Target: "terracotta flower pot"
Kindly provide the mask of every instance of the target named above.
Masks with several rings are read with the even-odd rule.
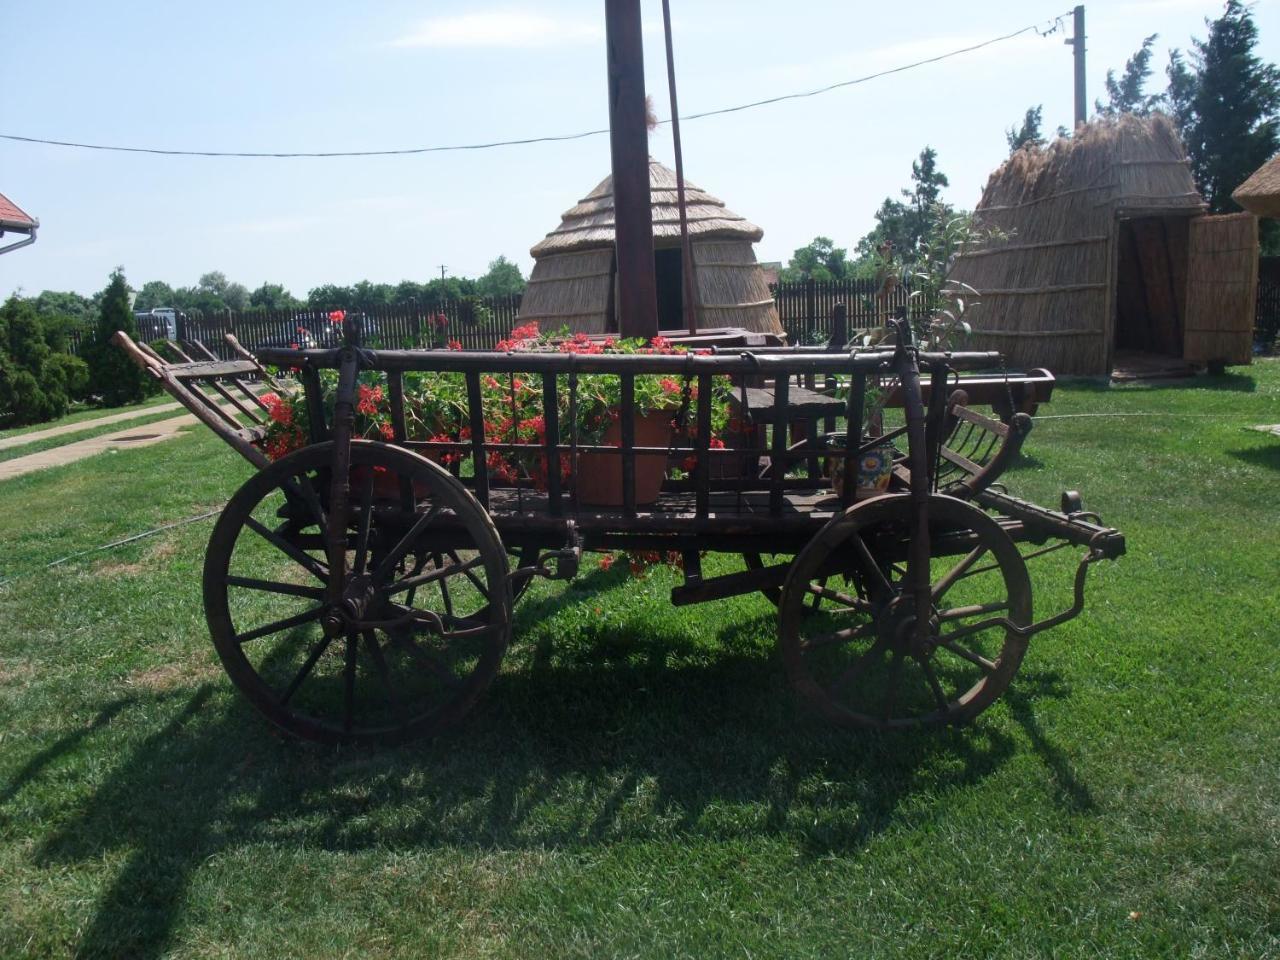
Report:
[[[635,444],[639,447],[661,447],[663,453],[635,454],[635,497],[637,505],[650,505],[658,499],[666,473],[667,453],[672,438],[671,410],[657,410],[635,417]],[[619,507],[624,504],[623,487],[623,458],[621,454],[585,453],[578,457],[577,490],[579,503],[595,506]],[[617,421],[606,430],[602,444],[621,447],[621,426]]]
[[[358,499],[368,482],[371,469],[373,477],[373,495],[376,500],[394,500],[399,498],[401,494],[399,475],[390,472],[383,468],[358,465],[350,468],[349,479],[353,499]],[[414,496],[419,499],[426,498],[429,489],[420,481],[414,481],[413,486]]]

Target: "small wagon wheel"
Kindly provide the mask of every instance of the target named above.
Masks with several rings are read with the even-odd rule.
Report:
[[[280,459],[247,481],[229,501],[213,531],[204,568],[204,606],[216,649],[232,681],[266,717],[292,734],[322,742],[361,741],[396,742],[436,733],[464,715],[494,678],[510,637],[512,604],[507,555],[490,518],[461,483],[435,464],[399,447],[353,440],[343,570],[331,569],[326,536],[334,445],[317,444]]]
[[[995,701],[1009,685],[1024,655],[1027,641],[993,620],[1004,618],[1020,627],[1031,623],[1031,588],[1024,561],[1009,536],[983,511],[965,502],[936,494],[929,497],[929,532],[935,555],[930,560],[930,619],[927,631],[917,630],[915,592],[907,578],[907,548],[911,533],[911,497],[904,494],[866,500],[830,522],[797,556],[784,586],[780,614],[779,641],[792,687],[827,718],[842,725],[876,728],[896,728],[967,722]],[[817,611],[807,601],[817,592],[825,601]]]

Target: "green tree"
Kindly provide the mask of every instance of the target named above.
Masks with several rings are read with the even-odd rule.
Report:
[[[1223,17],[1206,23],[1210,33],[1205,41],[1193,39],[1189,65],[1178,50],[1171,51],[1167,100],[1187,148],[1193,175],[1212,212],[1238,211],[1229,194],[1280,148],[1280,68],[1262,61],[1254,52],[1259,34],[1248,8],[1237,0],[1228,0]]]
[[[45,290],[32,300],[34,308],[41,317],[61,316],[86,324],[91,320],[94,308],[91,300],[77,293]]]
[[[1041,133],[1042,113],[1042,104],[1027,109],[1020,127],[1016,126],[1009,128],[1006,133],[1010,156],[1025,145],[1042,146],[1047,142]]]
[[[1164,99],[1159,95],[1146,95],[1143,90],[1152,72],[1150,64],[1153,44],[1159,35],[1154,33],[1144,39],[1139,49],[1126,61],[1122,75],[1118,80],[1113,69],[1108,69],[1104,83],[1107,94],[1107,101],[1095,100],[1095,111],[1097,115],[1113,117],[1125,112],[1147,117]]]
[[[101,297],[96,333],[86,352],[86,357],[90,370],[90,391],[99,397],[105,406],[118,406],[141,401],[149,391],[150,385],[142,371],[110,340],[116,331],[122,331],[136,340],[138,334],[135,318],[129,304],[129,290],[122,268],[117,268],[111,275],[110,280]]]
[[[850,263],[847,258],[847,249],[835,247],[832,240],[824,236],[817,236],[810,244],[796,250],[786,266],[780,272],[780,279],[790,282],[811,280],[820,281],[840,280],[849,276]]]
[[[500,255],[489,263],[487,272],[476,280],[477,294],[486,297],[502,297],[522,294],[525,288],[525,280],[518,265],[510,261],[504,255]]]
[[[349,287],[331,284],[327,284],[309,290],[307,300],[308,306],[313,309],[329,310],[338,309],[345,310],[354,308],[353,290]]]
[[[162,281],[153,280],[144,284],[139,291],[134,304],[134,310],[140,312],[148,311],[160,307],[175,307],[175,292],[170,285]]]
[[[78,359],[49,349],[43,321],[33,302],[14,295],[0,309],[0,427],[42,422],[62,415],[67,410],[69,390],[82,388],[86,365]]]
[[[248,302],[251,307],[270,310],[291,310],[301,308],[304,304],[292,295],[282,284],[264,283],[249,294]]]
[[[373,283],[367,280],[362,280],[353,286],[351,290],[352,295],[351,306],[358,310],[368,310],[393,304],[395,295],[395,287],[389,284],[381,283]]]
[[[886,198],[875,215],[877,226],[859,241],[857,249],[859,263],[875,259],[880,251],[887,249],[894,251],[908,266],[918,259],[921,239],[928,234],[937,221],[953,214],[952,208],[941,200],[941,190],[949,185],[949,179],[937,168],[937,152],[927,145],[912,164],[912,187],[901,190],[902,200]]]

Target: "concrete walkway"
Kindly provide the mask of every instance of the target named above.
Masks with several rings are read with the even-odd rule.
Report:
[[[43,430],[26,433],[0,439],[0,450],[6,449],[55,437],[93,429],[98,427],[182,408],[178,402],[169,402],[134,410],[77,422]]]
[[[0,481],[37,471],[74,462],[110,450],[149,446],[177,436],[184,428],[198,422],[192,414],[184,415],[132,428],[101,435],[28,455],[0,462]],[[163,407],[149,410],[153,412]]]

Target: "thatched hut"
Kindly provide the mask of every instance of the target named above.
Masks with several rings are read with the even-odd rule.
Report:
[[[1280,153],[1261,166],[1232,193],[1232,197],[1241,207],[1259,217],[1280,219]]]
[[[560,225],[530,250],[535,262],[521,304],[519,317],[522,322],[537,320],[545,331],[565,326],[576,332],[601,333],[617,330],[615,307],[616,275],[614,208],[611,177],[604,179],[587,197],[563,214]],[[697,322],[700,329],[737,327],[759,332],[783,332],[772,295],[752,247],[764,235],[762,229],[727,209],[723,202],[686,180],[686,207],[697,293]],[[675,171],[650,158],[650,180],[659,325],[664,331],[686,328],[682,305],[682,261]]]
[[[1116,351],[1163,355],[1202,364],[1250,362],[1257,258],[1257,222],[1250,214],[1204,217],[1205,205],[1195,187],[1181,143],[1170,120],[1159,114],[1146,119],[1123,114],[1119,119],[1094,121],[1048,146],[1022,148],[994,172],[975,211],[977,222],[1005,234],[959,256],[949,276],[979,290],[982,303],[972,314],[975,347],[1000,350],[1017,366],[1045,366],[1059,373],[1099,375],[1111,372]]]

